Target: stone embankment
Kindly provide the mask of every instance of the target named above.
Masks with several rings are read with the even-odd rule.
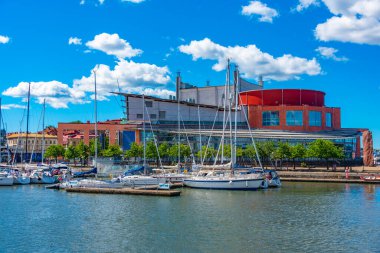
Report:
[[[379,184],[380,181],[363,181],[360,177],[364,175],[380,174],[380,167],[354,167],[347,170],[343,168],[338,168],[334,171],[323,168],[311,168],[313,169],[296,168],[296,170],[291,169],[287,170],[281,169],[277,171],[282,181],[312,182],[329,182],[352,183],[375,183]]]

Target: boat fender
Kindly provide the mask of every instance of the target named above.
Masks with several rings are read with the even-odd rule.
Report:
[[[234,183],[231,181],[233,180],[229,181],[229,185],[230,184]]]

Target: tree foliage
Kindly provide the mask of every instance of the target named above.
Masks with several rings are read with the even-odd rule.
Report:
[[[113,145],[109,145],[108,148],[103,150],[102,152],[102,156],[107,157],[117,157],[119,156],[123,153],[119,146],[120,145],[114,144]]]
[[[125,153],[125,157],[128,158],[135,158],[135,159],[143,157],[143,146],[136,143],[136,142],[132,142],[130,148]]]
[[[75,159],[79,157],[79,155],[75,147],[76,146],[70,145],[66,148],[64,155],[65,158],[68,159],[73,159],[75,165],[76,161]]]
[[[50,145],[46,150],[44,156],[50,158],[54,158],[57,164],[58,158],[58,157],[63,156],[65,152],[64,147],[61,145]]]
[[[81,163],[84,164],[84,162],[88,159],[90,152],[89,146],[85,145],[83,141],[81,141],[75,148],[79,158],[81,159]]]

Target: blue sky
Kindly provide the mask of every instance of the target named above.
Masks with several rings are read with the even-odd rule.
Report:
[[[92,70],[96,69],[99,85],[99,119],[103,120],[123,117],[119,98],[110,96],[109,92],[118,90],[117,79],[122,91],[164,96],[173,94],[176,71],[180,70],[185,82],[202,85],[208,80],[213,84],[223,84],[225,77],[223,66],[226,57],[239,64],[241,72],[247,79],[256,80],[258,75],[264,75],[266,88],[298,88],[322,90],[326,93],[326,105],[340,107],[342,127],[353,128],[368,128],[373,131],[375,147],[380,147],[380,119],[379,115],[380,95],[380,74],[378,61],[380,54],[380,0],[357,0],[343,1],[323,0],[261,1],[139,0],[66,0],[15,1],[1,0],[0,5],[0,90],[2,94],[3,112],[8,131],[15,131],[19,129],[24,109],[18,107],[25,106],[26,82],[32,82],[31,131],[37,130],[43,99],[48,103],[46,118],[47,124],[77,120],[93,120],[93,106],[91,99],[93,84]]]

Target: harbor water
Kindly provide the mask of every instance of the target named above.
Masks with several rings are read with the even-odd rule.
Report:
[[[7,187],[0,187],[0,252],[380,252],[380,186],[372,185],[322,183],[285,183],[282,188],[259,191],[222,191],[183,189],[180,197],[163,197],[66,193],[65,191],[47,190],[42,186],[31,185]]]

